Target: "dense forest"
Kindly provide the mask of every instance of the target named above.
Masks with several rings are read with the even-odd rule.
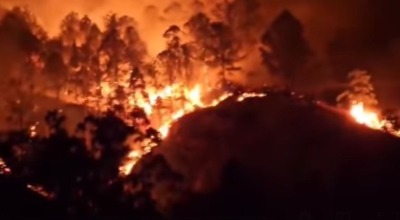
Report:
[[[241,68],[241,62],[246,62],[248,53],[262,43],[262,57],[268,70],[291,84],[304,69],[312,53],[302,35],[302,25],[287,11],[283,12],[267,30],[264,35],[244,36],[252,27],[246,25],[250,18],[240,17],[241,10],[251,11],[257,2],[237,1],[218,5],[212,17],[201,11],[191,17],[182,27],[172,26],[166,30],[163,36],[165,40],[165,49],[154,58],[149,56],[144,42],[139,35],[134,18],[124,15],[111,14],[104,16],[104,24],[93,23],[89,17],[72,12],[61,21],[59,35],[49,37],[44,28],[39,25],[27,8],[17,7],[6,12],[1,22],[0,35],[3,63],[1,71],[4,75],[2,81],[4,93],[13,93],[5,97],[18,97],[9,101],[11,106],[18,105],[25,109],[34,107],[31,96],[39,94],[66,102],[86,105],[93,109],[104,111],[111,104],[119,104],[133,108],[141,97],[146,99],[150,93],[175,84],[183,84],[189,88],[200,82],[207,88],[228,90],[234,83],[242,85],[247,83],[235,81],[235,76],[244,75],[240,78],[248,78],[250,74]],[[27,123],[19,117],[22,124]]]

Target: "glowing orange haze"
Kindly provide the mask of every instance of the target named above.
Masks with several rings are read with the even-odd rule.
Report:
[[[76,12],[81,16],[86,15],[101,28],[103,27],[104,16],[112,12],[121,15],[127,15],[132,17],[137,21],[138,29],[142,39],[146,42],[148,51],[150,56],[154,57],[165,48],[165,41],[163,38],[163,34],[168,27],[172,25],[181,25],[188,20],[190,16],[194,14],[193,0],[121,0],[117,1],[107,0],[71,0],[66,3],[56,0],[2,0],[0,3],[0,19],[1,17],[1,8],[5,8],[9,9],[15,6],[23,6],[27,5],[32,13],[37,17],[38,21],[45,29],[50,36],[56,36],[60,30],[60,24],[63,18],[71,12]],[[207,4],[203,4],[206,6],[205,11],[211,9],[220,0],[212,1],[206,0]],[[179,4],[172,4],[178,2]]]

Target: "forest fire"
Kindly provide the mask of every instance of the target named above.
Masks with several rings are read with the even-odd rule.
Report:
[[[254,21],[261,22],[264,15],[256,15],[258,0],[243,0],[221,1],[212,6],[195,0],[192,14],[176,2],[163,11],[152,5],[146,13],[152,14],[146,23],[140,23],[140,14],[104,13],[103,21],[99,22],[100,10],[95,17],[71,12],[60,22],[58,33],[50,34],[26,7],[5,8],[0,13],[0,71],[3,75],[0,84],[4,110],[4,130],[0,137],[0,176],[22,182],[23,190],[32,191],[64,209],[73,216],[112,216],[116,213],[129,214],[141,220],[142,210],[168,216],[178,203],[199,193],[212,192],[211,188],[226,184],[235,192],[252,187],[235,183],[261,179],[246,174],[248,165],[261,169],[254,172],[268,180],[280,180],[276,186],[302,188],[303,181],[292,179],[317,170],[316,177],[331,179],[332,166],[318,162],[335,162],[336,151],[351,149],[337,145],[367,145],[363,133],[380,136],[394,142],[399,141],[378,131],[400,137],[399,111],[390,108],[384,99],[378,104],[370,74],[363,70],[350,71],[348,84],[342,82],[345,72],[359,66],[362,62],[351,65],[336,59],[336,48],[347,48],[333,41],[327,52],[329,56],[321,56],[313,47],[324,48],[319,43],[309,42],[309,34],[301,21],[288,10],[271,14],[272,18],[252,27]],[[147,24],[159,19],[163,21],[162,33],[147,32]],[[175,14],[175,10],[188,12],[184,17],[169,22],[164,13]],[[248,200],[247,196],[219,200],[220,193],[215,193],[214,201]],[[146,38],[153,34],[158,42]],[[360,136],[349,133],[358,129]],[[153,52],[152,44],[157,44],[157,50]],[[337,96],[345,85],[347,90]],[[316,178],[319,185],[324,179]],[[314,153],[314,146],[318,146],[318,152]],[[312,125],[305,129],[304,123]]]

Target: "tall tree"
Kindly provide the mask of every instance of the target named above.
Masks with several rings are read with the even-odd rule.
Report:
[[[198,59],[202,61],[207,65],[211,67],[220,69],[219,74],[218,87],[225,88],[229,85],[229,82],[226,76],[234,71],[241,70],[235,64],[246,56],[241,54],[243,50],[241,42],[237,41],[234,36],[233,31],[231,27],[221,22],[212,22],[204,13],[199,13],[190,18],[188,22],[185,25],[194,41],[190,45],[194,50],[193,54]]]
[[[361,103],[367,108],[376,108],[378,104],[372,83],[370,82],[371,76],[365,71],[358,70],[354,70],[348,74],[349,84],[348,89],[341,94],[337,97],[337,101],[339,106],[348,108],[350,105],[355,104]]]
[[[264,63],[271,72],[282,75],[283,77],[292,82],[295,80],[297,74],[301,73],[312,54],[311,50],[303,35],[303,28],[301,24],[289,11],[285,10],[275,20],[262,37],[262,43],[269,49],[261,49]]]
[[[147,53],[147,50],[145,44],[140,37],[135,27],[131,26],[130,26],[126,28],[123,39],[125,41],[126,47],[126,59],[128,59],[130,63],[131,62],[132,66],[137,66],[141,64],[143,60]]]
[[[30,28],[31,32],[39,39],[43,40],[47,40],[48,37],[46,32],[42,26],[40,26],[36,18],[30,11],[28,7],[22,7],[18,6],[11,9],[10,12],[16,15],[27,23]]]
[[[6,44],[10,45],[15,46],[17,50],[25,54],[31,54],[32,52],[39,51],[41,44],[40,39],[37,38],[32,31],[29,23],[22,17],[17,13],[17,14],[12,11],[6,13],[1,21],[0,26],[0,37],[2,44]],[[5,48],[7,48],[6,45],[1,45]]]
[[[79,16],[76,12],[71,12],[62,20],[60,28],[61,28],[61,37],[63,41],[64,45],[69,46],[76,44],[80,45],[82,43],[81,40],[82,36],[81,29],[81,24]]]
[[[45,73],[47,80],[48,78],[47,84],[48,88],[52,90],[56,93],[56,97],[59,99],[62,91],[64,87],[64,84],[66,80],[68,75],[68,71],[67,67],[63,61],[61,54],[54,51],[47,55],[45,62],[44,75]]]
[[[181,30],[178,26],[171,26],[163,35],[167,42],[165,50],[158,54],[157,59],[159,63],[161,68],[159,72],[159,77],[161,78],[160,82],[161,82],[165,85],[171,85],[178,81],[183,82],[184,78],[183,63],[184,56],[182,49],[180,34]]]
[[[236,0],[232,1],[223,1],[217,4],[212,13],[221,21],[225,23],[231,27],[236,40],[240,41],[245,44],[249,44],[249,46],[253,46],[259,42],[258,37],[264,27],[265,24],[262,22],[263,18],[261,7],[262,6],[259,0]]]
[[[100,53],[102,53],[103,58],[105,62],[105,69],[106,73],[110,75],[113,79],[113,81],[117,81],[118,75],[118,67],[121,62],[123,62],[125,45],[124,41],[121,39],[118,28],[118,20],[116,14],[112,14],[107,16],[105,20],[106,31],[105,31],[103,40],[100,47]]]
[[[2,58],[0,61],[0,72],[2,73],[2,77],[0,80],[0,90],[3,98],[11,97],[12,101],[8,102],[14,110],[10,109],[12,113],[17,115],[19,119],[25,117],[25,113],[31,111],[32,102],[31,96],[33,83],[32,84],[33,75],[36,71],[32,58],[41,52],[42,42],[34,33],[29,20],[28,14],[23,14],[28,11],[23,11],[18,8],[14,8],[14,9],[5,13],[3,18],[0,22],[0,57]],[[19,120],[20,129],[21,128],[24,120]]]
[[[102,34],[100,30],[97,25],[92,23],[90,27],[90,29],[86,37],[85,43],[82,48],[82,53],[85,61],[86,69],[89,73],[89,82],[93,84],[96,87],[98,87],[100,83],[103,73],[100,69],[99,57],[99,53],[98,52],[100,48],[102,41]]]

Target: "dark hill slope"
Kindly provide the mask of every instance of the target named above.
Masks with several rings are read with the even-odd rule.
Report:
[[[400,206],[400,140],[390,135],[357,124],[347,115],[333,109],[292,99],[272,96],[272,97],[247,99],[242,102],[226,102],[214,108],[205,109],[186,116],[171,128],[170,135],[159,150],[175,170],[183,174],[193,196],[185,206],[181,206],[175,217],[229,217],[236,218],[253,216],[266,218],[277,216],[297,219],[300,213],[312,214],[313,218],[333,219],[340,215],[351,215],[351,219],[362,218],[380,213],[394,219]]]
[[[11,177],[0,175],[0,194],[1,198],[0,203],[0,219],[29,219],[34,218],[51,219],[55,217],[59,217],[67,215],[59,206],[59,204],[49,201],[44,198],[36,193],[27,189],[27,186],[20,181],[15,179]]]

